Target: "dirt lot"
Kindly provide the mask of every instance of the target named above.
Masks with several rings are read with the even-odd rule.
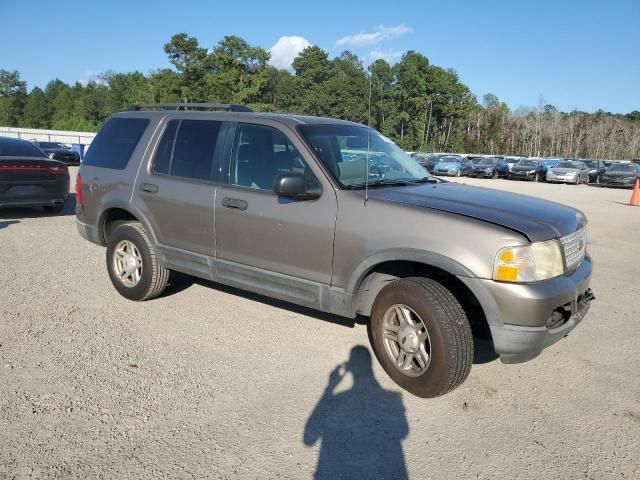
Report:
[[[143,304],[126,301],[113,290],[105,271],[104,249],[82,240],[76,232],[71,201],[64,215],[50,216],[35,210],[0,210],[0,478],[56,477],[101,478],[191,477],[236,478],[311,478],[316,471],[322,477],[375,478],[505,478],[640,478],[640,208],[627,207],[630,191],[589,187],[462,179],[466,182],[548,198],[580,208],[590,217],[589,247],[596,266],[592,286],[597,297],[586,320],[575,332],[530,363],[508,366],[479,358],[467,382],[451,394],[435,400],[418,399],[398,389],[361,347],[368,346],[366,326],[199,281],[179,277],[163,298]],[[346,362],[346,374],[341,381],[336,368]]]

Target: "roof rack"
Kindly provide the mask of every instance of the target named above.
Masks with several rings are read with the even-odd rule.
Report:
[[[253,110],[245,105],[237,104],[205,103],[153,103],[149,104],[138,104],[130,105],[127,109],[127,111],[136,111],[157,109],[164,110],[174,110],[178,111],[195,110],[221,110],[233,112],[253,112]]]

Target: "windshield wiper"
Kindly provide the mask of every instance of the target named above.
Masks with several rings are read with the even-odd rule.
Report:
[[[409,186],[424,183],[439,183],[443,181],[434,177],[424,177],[419,179],[397,179],[385,178],[371,179],[368,183],[368,187],[372,188],[388,186]],[[365,188],[367,182],[364,181],[348,185],[344,188],[349,189],[358,189]]]
[[[405,186],[412,185],[414,182],[398,179],[384,179],[381,178],[369,180],[368,185],[369,188],[372,188],[384,186]],[[364,182],[360,182],[348,185],[344,188],[349,189],[359,189],[367,187],[367,182],[362,181]]]

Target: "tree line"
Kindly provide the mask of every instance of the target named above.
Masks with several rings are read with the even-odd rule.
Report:
[[[163,68],[144,74],[138,71],[123,73],[108,71],[91,81],[70,85],[58,79],[50,81],[43,90],[37,86],[29,92],[18,71],[0,70],[0,125],[65,130],[96,131],[111,114],[135,103],[172,102],[212,102],[245,104],[257,111],[285,112],[334,117],[371,125],[407,150],[467,152],[537,156],[625,159],[640,157],[640,111],[634,111],[625,115],[599,111],[592,113],[577,111],[563,112],[541,100],[537,106],[512,110],[494,95],[487,94],[479,101],[453,70],[430,64],[427,57],[415,51],[407,51],[395,65],[380,58],[367,66],[352,52],[346,51],[334,58],[317,46],[306,47],[293,61],[292,71],[276,69],[268,63],[270,55],[265,49],[251,45],[238,36],[225,36],[212,50],[201,46],[195,37],[182,33],[173,36],[163,49],[174,68]]]

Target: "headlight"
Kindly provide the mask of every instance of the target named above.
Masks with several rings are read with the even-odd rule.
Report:
[[[533,170],[530,170],[526,173],[531,174],[535,174],[535,170],[531,169]]]
[[[533,243],[527,246],[513,247],[507,247],[500,250],[497,255],[494,267],[493,278],[498,281],[522,283],[539,281],[556,277],[564,273],[564,263],[559,243],[555,240]]]
[[[50,152],[46,155],[50,158],[53,159],[55,155],[55,153],[54,152]]]

